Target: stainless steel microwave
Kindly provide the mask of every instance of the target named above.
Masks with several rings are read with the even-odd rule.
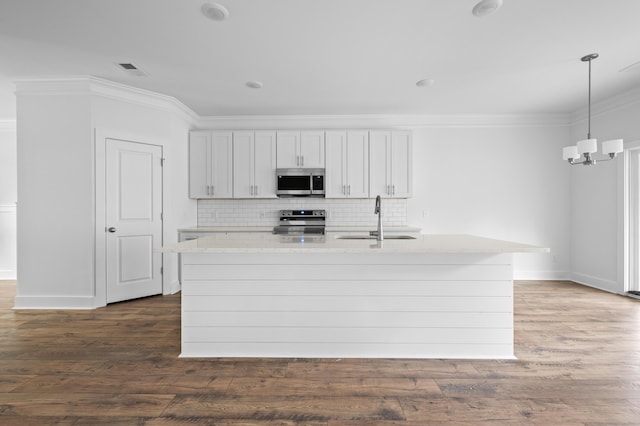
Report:
[[[278,197],[325,197],[325,184],[324,180],[325,174],[325,169],[310,169],[290,168],[282,169],[276,169],[276,178],[277,186],[276,193]]]

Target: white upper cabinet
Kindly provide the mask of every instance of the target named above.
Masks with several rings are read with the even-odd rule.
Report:
[[[369,193],[372,198],[378,195],[389,198],[406,198],[411,196],[412,190],[412,135],[410,131],[370,131],[369,136]]]
[[[326,164],[325,185],[327,198],[369,198],[369,135],[367,131],[326,131]]]
[[[195,131],[190,133],[189,148],[189,198],[231,198],[233,194],[232,189],[232,132]]]
[[[409,198],[412,192],[412,135],[411,131],[359,130],[296,131],[197,131],[190,132],[189,147],[189,197],[199,199],[228,198],[276,198],[276,168],[325,168],[325,189],[327,198],[372,198],[378,195],[388,198]]]
[[[239,131],[233,133],[233,198],[276,198],[275,188],[276,162],[276,133],[265,131]]]
[[[277,131],[277,168],[325,168],[325,135],[324,131]]]

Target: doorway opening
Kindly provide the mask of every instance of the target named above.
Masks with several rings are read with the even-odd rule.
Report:
[[[640,298],[640,140],[628,145],[624,152],[624,245],[625,249],[624,262],[624,285],[625,293],[632,297]]]

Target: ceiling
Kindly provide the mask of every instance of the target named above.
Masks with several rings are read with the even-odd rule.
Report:
[[[593,102],[640,87],[640,65],[626,71],[621,70],[640,61],[640,0],[505,0],[501,10],[479,19],[470,12],[478,0],[216,0],[227,8],[231,16],[223,22],[209,20],[199,11],[206,0],[0,0],[0,117],[16,116],[12,81],[23,78],[90,75],[172,96],[203,116],[299,114],[310,115],[381,114],[536,114],[571,113],[586,105],[588,65],[579,58],[596,51],[601,57],[593,62]],[[149,75],[130,76],[115,65],[122,62],[134,63]],[[262,89],[251,89],[245,84],[252,79],[263,83]],[[427,87],[415,86],[420,79],[433,79],[436,83]]]

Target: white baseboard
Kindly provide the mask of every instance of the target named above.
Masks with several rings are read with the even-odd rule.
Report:
[[[14,304],[14,309],[57,309],[67,310],[90,309],[94,309],[97,307],[95,297],[91,296],[21,296],[17,295],[15,299]]]
[[[574,282],[594,288],[612,293],[619,294],[623,294],[615,289],[618,287],[618,286],[616,281],[612,281],[589,275],[575,272],[571,274],[570,280],[574,281]]]
[[[528,270],[514,270],[514,280],[546,280],[550,281],[563,280],[567,280],[571,279],[571,273],[564,271],[550,271]]]
[[[0,270],[0,280],[16,280],[17,275],[15,270],[7,269],[5,270]]]

